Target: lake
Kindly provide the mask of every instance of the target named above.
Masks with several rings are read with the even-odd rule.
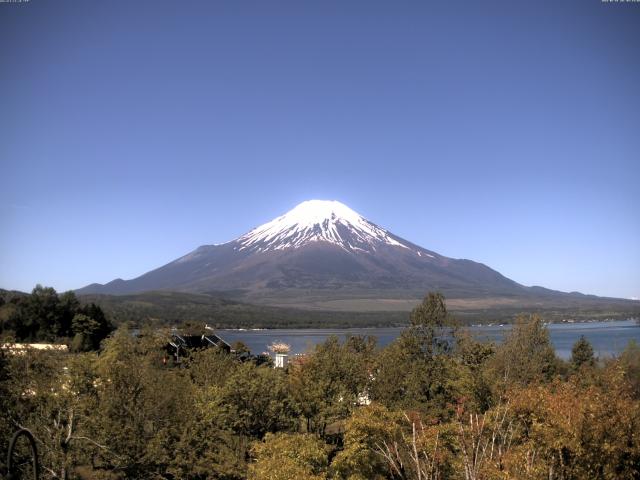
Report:
[[[229,344],[239,340],[245,343],[254,354],[266,351],[268,346],[275,341],[281,341],[290,345],[292,354],[308,352],[315,345],[324,341],[333,334],[343,339],[348,335],[371,335],[377,338],[379,346],[385,346],[398,337],[403,328],[399,327],[383,328],[323,329],[285,329],[263,330],[219,330],[220,334]],[[620,321],[569,323],[548,324],[551,340],[558,356],[565,359],[570,358],[572,345],[583,335],[587,338],[592,345],[597,356],[602,357],[612,356],[620,353],[632,338],[640,343],[640,326],[633,320],[624,320]],[[478,338],[490,340],[501,341],[505,334],[511,329],[511,325],[493,325],[468,327]]]

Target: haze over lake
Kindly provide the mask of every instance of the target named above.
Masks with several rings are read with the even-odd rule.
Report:
[[[320,329],[239,330],[220,330],[222,337],[229,343],[243,341],[253,353],[260,353],[267,350],[268,345],[275,341],[281,341],[291,345],[291,354],[305,353],[315,345],[324,341],[333,334],[343,339],[350,335],[371,335],[377,338],[379,346],[386,346],[399,336],[403,329],[402,327],[385,328]],[[560,323],[548,325],[551,340],[558,356],[565,359],[570,358],[572,345],[583,335],[593,345],[595,356],[604,357],[616,355],[624,349],[630,340],[640,341],[640,325],[634,320],[623,320],[621,321],[570,323]],[[501,341],[513,325],[469,327],[471,332],[483,339]]]

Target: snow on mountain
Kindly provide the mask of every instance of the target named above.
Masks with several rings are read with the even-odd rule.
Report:
[[[92,284],[78,290],[78,294],[128,295],[154,291],[183,292],[218,296],[267,305],[291,305],[297,308],[350,308],[367,311],[411,304],[429,291],[439,291],[449,299],[471,299],[470,305],[482,305],[482,310],[491,306],[519,311],[531,304],[537,311],[542,304],[552,306],[555,311],[563,311],[569,304],[579,308],[590,305],[605,308],[596,297],[558,292],[539,287],[525,287],[483,264],[465,259],[453,259],[423,248],[388,231],[371,222],[340,202],[312,200],[301,203],[283,215],[254,229],[234,240],[219,245],[202,245],[186,255],[130,280],[117,279],[104,285]]]
[[[522,294],[523,287],[484,265],[472,261],[448,258],[414,244],[376,225],[342,203],[335,201],[311,200],[302,203],[283,215],[254,229],[232,241],[217,245],[202,245],[186,255],[133,279],[101,285],[89,285],[78,293],[107,293],[120,294],[159,290],[168,290],[199,293],[219,291],[234,291],[248,300],[270,302],[289,301],[302,293],[317,298],[382,295],[386,298],[406,298],[409,294],[418,297],[433,289],[454,296],[486,295],[488,291],[502,295]]]
[[[381,244],[395,246],[410,249],[410,247],[394,239],[388,231],[370,222],[353,210],[338,201],[310,200],[301,203],[285,214],[248,232],[237,240],[238,245],[235,249],[262,252],[298,248],[313,242],[327,242],[338,246],[347,251],[361,250],[368,251]]]

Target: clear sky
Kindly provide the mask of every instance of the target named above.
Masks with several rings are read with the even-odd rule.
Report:
[[[32,0],[25,3],[0,3],[0,288],[30,290],[37,282],[63,290],[139,275],[203,245],[227,241],[309,199],[337,199],[398,235],[441,254],[480,261],[523,284],[620,297],[640,297],[640,3],[604,3],[599,0],[553,1],[199,1],[92,1]]]

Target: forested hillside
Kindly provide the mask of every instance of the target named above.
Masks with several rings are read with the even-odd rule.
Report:
[[[353,312],[306,310],[291,308],[283,308],[249,304],[209,295],[202,295],[176,292],[149,292],[135,295],[79,295],[81,301],[100,305],[116,324],[127,322],[138,325],[149,324],[160,326],[172,326],[187,322],[206,323],[221,328],[320,328],[353,327],[398,326],[406,325],[408,321],[408,312]]]

